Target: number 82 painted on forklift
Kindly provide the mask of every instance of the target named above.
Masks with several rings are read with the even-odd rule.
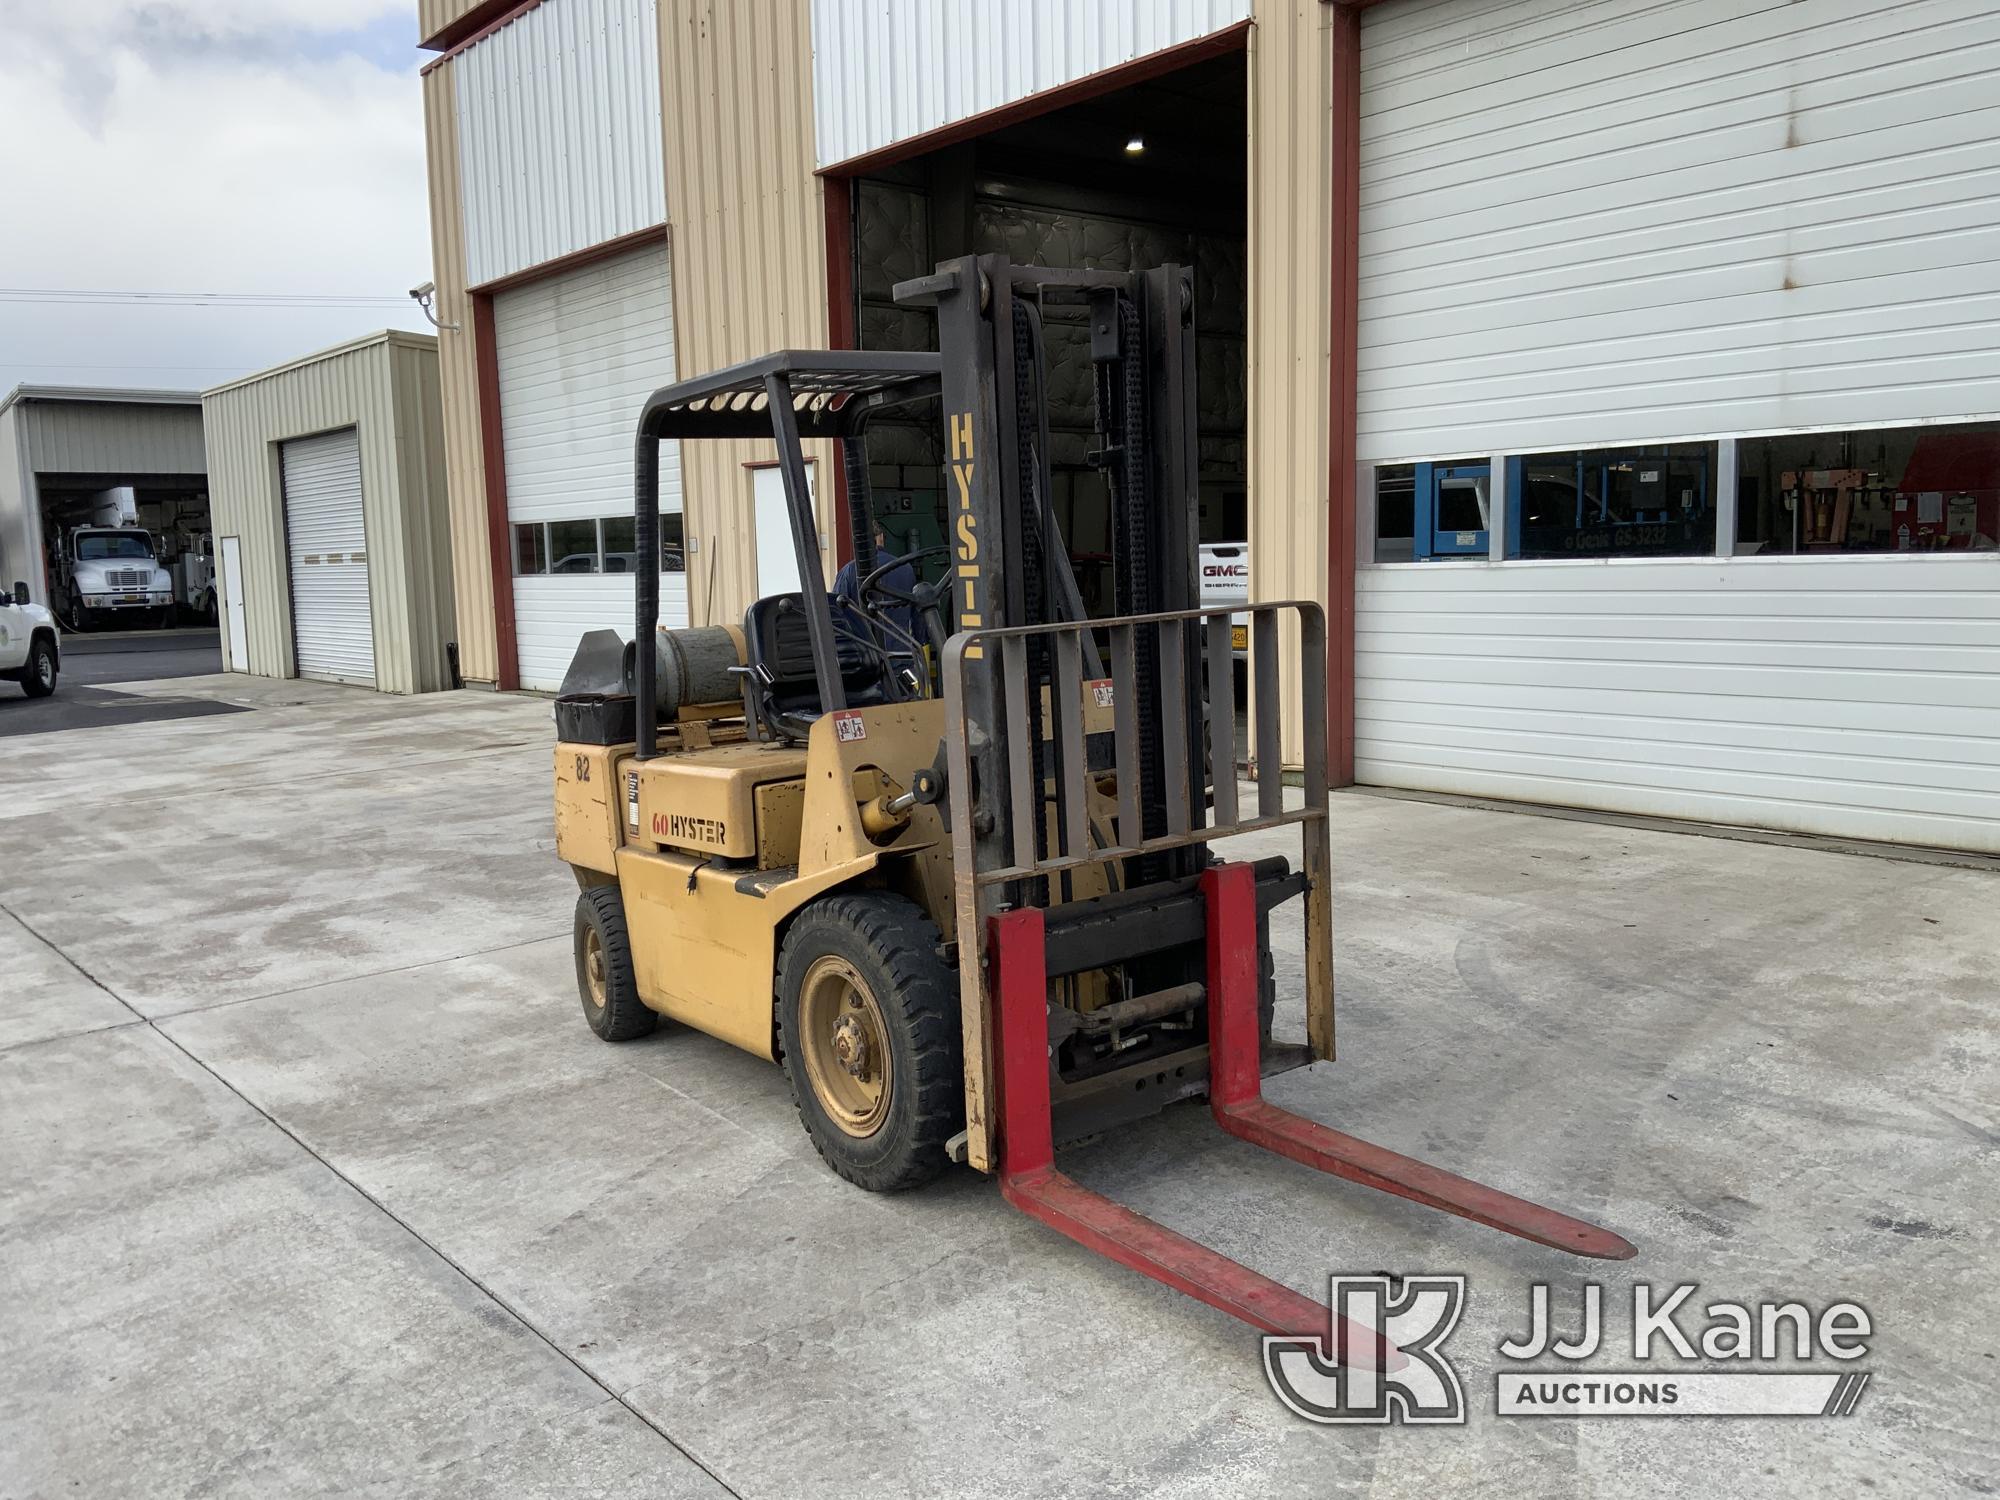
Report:
[[[1271,765],[1281,737],[1280,683],[1302,683],[1303,797],[1290,806],[1271,771],[1240,796],[1231,621],[1245,606],[1200,607],[1192,277],[1184,267],[1125,273],[1023,267],[986,255],[955,260],[895,290],[904,305],[936,308],[939,353],[784,351],[662,389],[645,404],[636,439],[635,529],[641,558],[657,551],[659,444],[664,440],[775,439],[800,579],[822,576],[803,440],[838,443],[854,557],[875,558],[866,428],[881,413],[939,421],[952,542],[877,566],[837,600],[818,587],[756,600],[739,626],[660,631],[657,570],[638,570],[634,646],[605,631],[584,638],[557,704],[556,844],[580,881],[574,952],[583,1012],[600,1038],[630,1041],[671,1018],[782,1064],[808,1135],[836,1173],[875,1192],[916,1187],[958,1160],[998,1177],[1005,1200],[1088,1247],[1272,1334],[1320,1340],[1329,1357],[1393,1368],[1399,1356],[1370,1329],[1333,1327],[1327,1307],[1078,1185],[1055,1168],[1055,1148],[1204,1095],[1223,1130],[1311,1167],[1579,1255],[1622,1259],[1636,1252],[1620,1236],[1290,1114],[1263,1100],[1262,1077],[1334,1055],[1323,611],[1309,602],[1248,605],[1253,741]],[[1096,463],[1110,492],[1112,614],[1087,617],[1053,502],[1046,354],[1053,324],[1087,345],[1094,369]],[[1304,906],[1307,1044],[1274,1043],[1270,913],[1294,899]],[[1209,847],[1228,835],[1288,827],[1299,830],[1301,857],[1225,863]]]

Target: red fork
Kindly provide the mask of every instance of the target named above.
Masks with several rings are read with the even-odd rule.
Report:
[[[1271,1334],[1316,1341],[1328,1361],[1390,1371],[1404,1367],[1405,1357],[1375,1331],[1334,1316],[1325,1306],[1076,1183],[1054,1167],[1043,911],[1024,907],[991,919],[989,949],[997,1034],[1001,1191],[1007,1202],[1098,1253]]]
[[[1275,1106],[1262,1098],[1257,986],[1258,958],[1254,873],[1248,864],[1213,865],[1202,876],[1208,930],[1207,957],[1211,1109],[1226,1132],[1303,1164],[1562,1251],[1586,1257],[1616,1260],[1633,1258],[1637,1248],[1610,1231],[1329,1128]]]

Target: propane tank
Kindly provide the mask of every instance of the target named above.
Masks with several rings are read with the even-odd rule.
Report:
[[[699,706],[739,704],[742,694],[733,669],[747,664],[743,634],[737,626],[726,625],[661,631],[655,632],[657,711],[662,718],[671,719]],[[636,642],[624,646],[623,669],[626,692],[636,692]]]

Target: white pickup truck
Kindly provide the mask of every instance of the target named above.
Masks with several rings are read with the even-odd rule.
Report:
[[[1199,548],[1200,605],[1205,608],[1248,603],[1250,578],[1247,542],[1203,543]],[[1232,642],[1234,659],[1240,662],[1247,659],[1248,613],[1232,613]]]
[[[11,594],[0,597],[0,677],[19,682],[29,697],[47,697],[55,691],[60,665],[58,631],[52,614],[45,607],[32,603],[25,582],[15,582]]]

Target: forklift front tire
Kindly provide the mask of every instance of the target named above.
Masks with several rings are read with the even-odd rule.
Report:
[[[641,1003],[636,984],[620,890],[613,884],[582,890],[577,901],[574,929],[574,951],[580,999],[586,1020],[597,1037],[608,1042],[624,1042],[651,1034],[658,1025],[659,1015]]]
[[[798,1112],[819,1153],[837,1174],[872,1192],[893,1192],[918,1186],[939,1176],[949,1163],[948,1142],[963,1126],[963,1063],[956,979],[940,957],[938,929],[915,904],[900,896],[870,892],[826,897],[802,910],[786,935],[778,966],[779,1042]]]

